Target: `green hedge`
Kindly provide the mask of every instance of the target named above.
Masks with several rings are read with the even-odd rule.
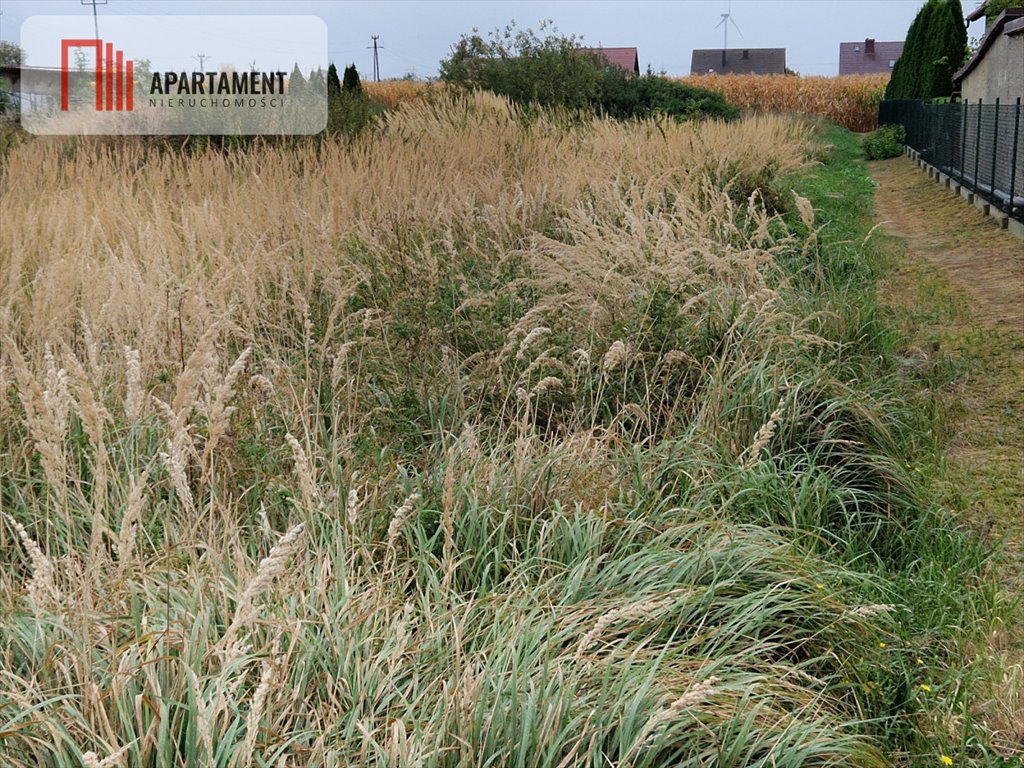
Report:
[[[865,139],[863,144],[866,155],[869,160],[878,160],[896,157],[903,153],[906,137],[906,133],[904,127],[900,125],[888,125],[880,128]]]

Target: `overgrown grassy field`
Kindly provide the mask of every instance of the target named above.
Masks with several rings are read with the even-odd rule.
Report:
[[[933,412],[920,375],[900,362],[901,337],[874,302],[875,255],[866,237],[872,188],[852,135],[773,115],[724,124],[622,123],[519,112],[498,98],[480,95],[418,100],[388,115],[382,128],[357,140],[178,154],[123,142],[32,140],[8,152],[0,173],[0,763],[5,766],[593,766],[783,766],[986,765],[985,731],[971,719],[973,670],[962,665],[962,648],[998,607],[982,572],[986,550],[933,500]]]

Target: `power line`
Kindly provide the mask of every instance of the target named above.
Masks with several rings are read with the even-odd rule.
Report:
[[[372,35],[371,38],[373,42],[372,48],[373,50],[373,77],[375,82],[379,82],[380,79],[379,70],[378,43],[379,35]],[[379,49],[383,49],[382,45]]]
[[[207,58],[211,58],[211,56],[207,54],[201,53],[190,57],[199,62],[200,71],[204,71],[203,64],[204,66],[204,62]]]
[[[92,5],[94,20],[95,39],[99,40],[97,6],[98,5],[106,5],[108,0],[80,0],[80,5]]]

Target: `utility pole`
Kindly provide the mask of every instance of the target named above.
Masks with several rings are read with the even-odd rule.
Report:
[[[201,53],[190,57],[199,62],[200,71],[203,71],[203,66],[206,59],[211,56],[203,53]]]
[[[97,5],[106,5],[108,0],[80,0],[80,5],[91,5],[93,10],[95,37],[98,41],[100,39],[98,29]]]
[[[378,44],[379,35],[372,35],[371,38],[373,42],[372,48],[373,50],[373,77],[375,82],[380,82],[378,49],[383,49],[383,45],[378,48]]]

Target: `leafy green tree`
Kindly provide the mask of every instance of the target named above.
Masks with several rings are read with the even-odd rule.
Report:
[[[967,35],[960,0],[928,0],[916,16],[907,34],[903,52],[896,64],[885,94],[886,99],[924,99],[949,96],[952,91],[952,76],[963,63],[967,49]]]
[[[599,95],[602,71],[596,56],[582,54],[579,39],[574,36],[563,36],[547,22],[541,22],[540,31],[548,33],[542,37],[531,29],[519,29],[513,21],[502,31],[494,30],[485,40],[475,28],[471,34],[463,35],[453,47],[451,55],[440,63],[441,79],[448,83],[470,89],[490,90],[524,104],[535,103],[545,107],[590,108]]]
[[[329,66],[327,76],[327,88],[328,98],[339,97],[342,91],[341,82],[338,75],[336,67],[332,61]]]
[[[1005,10],[1010,7],[1019,7],[1021,4],[1021,0],[990,0],[985,4],[986,25],[990,24]]]
[[[24,50],[19,46],[11,42],[0,40],[0,66],[11,67],[21,66],[26,59]]]
[[[359,74],[354,63],[346,67],[343,74],[342,91],[351,94],[362,93],[362,88]]]

